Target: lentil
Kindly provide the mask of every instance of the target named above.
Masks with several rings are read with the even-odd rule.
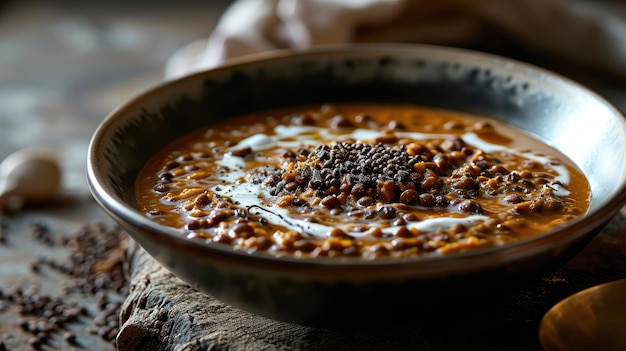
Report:
[[[81,294],[93,295],[98,302],[100,315],[94,318],[94,328],[102,327],[96,321],[108,318],[107,333],[102,336],[105,341],[113,343],[119,329],[118,320],[120,304],[109,302],[107,297],[108,291],[126,293],[128,288],[123,269],[122,254],[125,249],[126,234],[116,227],[108,227],[101,223],[92,223],[69,235],[58,235],[47,223],[37,222],[31,225],[32,235],[44,245],[65,245],[71,253],[65,262],[57,262],[43,257],[30,264],[34,274],[38,274],[45,267],[73,277],[74,285],[67,288]],[[43,294],[35,287],[16,286],[7,291],[0,290],[0,300],[12,306],[21,317],[16,323],[24,332],[30,334],[28,342],[32,349],[48,349],[50,341],[55,334],[62,335],[68,344],[78,346],[76,335],[70,331],[71,325],[89,314],[87,308],[63,297],[54,297]],[[1,350],[7,346],[0,340]]]
[[[497,121],[455,112],[401,105],[337,104],[318,107],[297,107],[254,114],[217,125],[182,138],[153,157],[137,179],[137,198],[139,209],[161,224],[185,229],[190,239],[230,245],[237,249],[251,251],[262,250],[278,256],[316,257],[360,256],[366,259],[452,253],[486,246],[501,245],[540,233],[583,214],[588,207],[590,194],[586,179],[563,154]],[[258,122],[265,116],[271,116],[263,126]],[[237,125],[237,137],[229,132]]]
[[[34,238],[38,241],[49,246],[53,246],[54,245],[54,241],[51,236],[49,228],[47,226],[40,222],[36,222],[32,224],[32,233]]]
[[[7,243],[6,234],[5,235],[8,225],[6,221],[4,218],[0,218],[0,245],[3,245]]]

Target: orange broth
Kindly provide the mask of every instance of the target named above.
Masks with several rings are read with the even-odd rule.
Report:
[[[374,258],[445,254],[504,244],[541,234],[584,214],[587,210],[591,196],[587,179],[566,156],[542,142],[508,125],[486,117],[452,111],[409,105],[348,103],[330,105],[293,107],[250,114],[208,126],[171,143],[149,161],[136,180],[137,208],[157,223],[176,228],[190,239],[218,243],[249,251],[262,250],[278,256],[313,257],[321,256]]]

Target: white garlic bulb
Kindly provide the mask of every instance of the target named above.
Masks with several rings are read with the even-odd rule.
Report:
[[[30,148],[17,151],[9,156],[0,163],[0,212],[10,209],[16,209],[27,203],[38,203],[50,201],[58,194],[61,182],[61,171],[58,163],[56,154],[51,150],[42,148]]]

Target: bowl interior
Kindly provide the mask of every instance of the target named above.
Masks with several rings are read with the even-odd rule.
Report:
[[[302,52],[288,52],[203,72],[162,85],[131,100],[112,113],[95,134],[90,150],[90,182],[97,196],[109,197],[105,203],[120,202],[131,208],[134,204],[134,182],[137,174],[148,158],[172,140],[204,125],[249,112],[292,105],[338,102],[381,102],[408,103],[462,111],[489,116],[505,121],[526,131],[558,149],[573,160],[589,179],[593,196],[589,214],[597,212],[608,203],[624,202],[626,171],[626,122],[615,108],[594,93],[573,82],[532,66],[488,55],[447,48],[397,45],[365,46],[333,48]]]

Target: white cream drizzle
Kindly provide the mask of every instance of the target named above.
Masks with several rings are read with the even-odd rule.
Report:
[[[377,227],[376,223],[367,223],[371,227],[368,231],[358,232],[349,230],[356,223],[348,223],[337,226],[318,223],[292,217],[289,210],[267,205],[264,199],[270,197],[269,193],[263,188],[262,184],[255,184],[247,178],[248,173],[244,169],[246,161],[242,158],[226,153],[218,163],[221,167],[226,167],[229,171],[216,175],[223,183],[210,190],[216,193],[234,200],[235,204],[249,209],[250,213],[265,218],[270,222],[283,225],[292,230],[300,231],[306,234],[322,237],[327,237],[333,228],[339,228],[351,235],[357,237],[367,235]],[[231,149],[235,150],[250,147],[253,152],[271,149],[275,147],[290,148],[296,148],[319,144],[325,142],[351,139],[364,142],[373,141],[382,134],[376,130],[357,129],[347,134],[341,134],[333,133],[330,129],[310,126],[292,126],[278,125],[274,131],[276,135],[256,134],[241,141]],[[538,155],[530,152],[524,152],[504,146],[487,142],[474,133],[470,132],[460,136],[466,143],[486,152],[503,151],[523,156],[543,164],[557,173],[555,180],[563,184],[569,184],[569,173],[566,167],[547,156]],[[405,227],[414,228],[426,232],[438,231],[456,224],[472,225],[490,218],[483,215],[471,215],[464,217],[436,217],[408,223]],[[448,138],[455,136],[451,134],[434,134],[411,132],[396,132],[396,136],[418,141],[427,139]],[[559,185],[551,185],[557,195],[562,196],[570,193]],[[378,226],[383,232],[391,234],[396,233],[400,227],[392,226],[386,227]]]

